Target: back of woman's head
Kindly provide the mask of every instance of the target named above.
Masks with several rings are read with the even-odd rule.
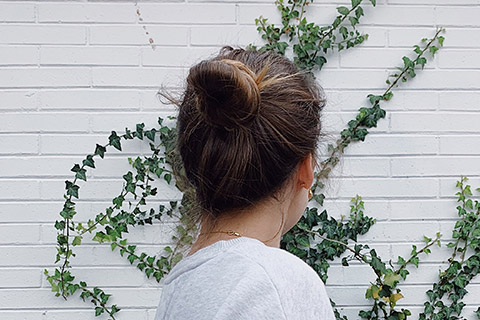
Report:
[[[271,51],[261,52],[254,50],[235,49],[225,45],[216,57],[202,61],[190,68],[177,120],[177,148],[183,163],[186,176],[195,189],[197,203],[203,211],[214,217],[231,210],[246,209],[268,196],[273,196],[286,185],[301,160],[311,154],[316,158],[317,143],[321,130],[320,113],[325,103],[322,89],[316,84],[312,75],[301,71],[287,58]]]

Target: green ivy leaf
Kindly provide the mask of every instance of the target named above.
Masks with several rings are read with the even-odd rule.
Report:
[[[310,245],[309,237],[306,235],[301,235],[296,238],[297,243],[305,247],[309,247]]]
[[[89,166],[87,167],[95,168],[94,162],[93,155],[88,155],[85,157],[87,158],[82,161],[82,162],[84,166]]]
[[[75,236],[73,241],[72,244],[74,246],[80,245],[81,243],[82,237],[80,236]]]
[[[395,273],[389,273],[385,275],[384,279],[384,283],[392,288],[395,288],[397,283],[401,280],[401,276]]]
[[[78,194],[79,186],[74,184],[71,182],[67,180],[65,181],[66,185],[67,195],[70,195],[74,197],[78,198]]]
[[[347,7],[343,6],[339,6],[341,7],[337,7],[337,11],[341,14],[344,15],[348,15],[350,11]]]
[[[355,7],[361,4],[362,0],[351,0],[352,7]]]
[[[117,149],[121,151],[122,151],[121,146],[120,138],[115,131],[111,131],[111,135],[109,137],[109,144],[116,148]]]
[[[100,316],[104,311],[105,310],[101,307],[95,307],[95,314],[96,316]]]
[[[104,156],[104,155],[106,151],[106,148],[105,147],[98,144],[96,144],[95,153],[94,151],[95,155],[99,155],[103,160]]]

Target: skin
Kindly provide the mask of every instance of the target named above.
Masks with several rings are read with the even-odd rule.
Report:
[[[231,212],[222,216],[214,231],[223,231],[232,230],[238,232],[243,236],[257,239],[269,246],[279,248],[282,236],[292,228],[300,219],[308,203],[308,192],[313,182],[314,177],[313,160],[311,153],[305,159],[299,162],[296,173],[292,175],[292,177],[286,188],[281,192],[285,193],[283,202],[279,202],[270,197],[260,202],[251,210],[242,212],[236,211]],[[223,233],[212,233],[210,234],[201,234],[193,245],[187,256],[191,255],[197,251],[220,240],[227,240],[236,238],[236,236]],[[282,214],[285,214],[283,224],[282,223]],[[201,233],[205,232],[202,227]],[[280,227],[281,232],[278,231]]]

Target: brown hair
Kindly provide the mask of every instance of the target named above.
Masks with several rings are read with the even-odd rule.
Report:
[[[177,121],[177,149],[183,163],[186,176],[195,190],[196,201],[200,209],[200,218],[206,215],[212,219],[209,231],[214,227],[216,219],[223,213],[230,211],[248,209],[260,200],[271,196],[278,201],[277,194],[287,183],[302,159],[312,154],[317,167],[317,145],[321,130],[320,115],[326,101],[321,87],[316,83],[312,74],[300,70],[287,58],[274,52],[223,46],[217,56],[201,61],[190,68],[186,81],[186,86],[181,103],[177,103],[179,110]]]

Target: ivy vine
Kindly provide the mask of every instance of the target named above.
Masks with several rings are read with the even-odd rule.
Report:
[[[177,130],[174,116],[168,116],[171,122],[168,126],[162,118],[158,118],[159,127],[146,129],[143,123],[137,124],[135,129],[126,128],[123,135],[111,130],[108,144],[95,146],[94,153],[87,155],[81,164],[74,164],[71,170],[75,175],[73,181],[65,180],[64,206],[54,226],[57,231],[57,252],[55,262],[58,266],[52,275],[46,268],[44,272],[56,296],[69,297],[80,291],[80,297],[93,303],[96,317],[106,313],[112,320],[121,309],[115,304],[109,305],[110,294],[97,287],[88,286],[86,282],[77,280],[71,271],[70,258],[76,256],[72,248],[80,245],[86,236],[99,243],[107,243],[131,264],[158,282],[183,258],[182,249],[191,245],[199,228],[191,219],[191,212],[197,209],[194,199],[194,191],[187,182],[180,158],[175,148]],[[352,199],[349,218],[335,219],[316,207],[307,207],[299,222],[283,236],[280,246],[304,260],[327,282],[330,262],[342,256],[341,261],[346,268],[354,260],[371,266],[377,279],[366,289],[365,297],[371,301],[371,309],[358,311],[362,319],[405,319],[412,314],[409,310],[397,307],[397,302],[404,297],[398,285],[408,277],[410,264],[418,267],[421,255],[430,253],[432,246],[441,244],[439,232],[432,238],[424,236],[425,244],[421,249],[413,246],[409,257],[398,257],[397,261],[384,262],[374,248],[358,243],[358,236],[366,234],[375,223],[375,219],[365,216],[363,199],[358,195]],[[349,49],[364,42],[369,37],[356,29],[364,13],[361,0],[352,0],[350,7],[342,6],[337,8],[338,15],[330,25],[322,26],[307,22],[303,15],[310,2],[303,0],[276,0],[276,4],[282,16],[282,27],[277,27],[261,16],[255,22],[267,43],[259,49],[251,43],[246,49],[271,50],[284,55],[289,43],[293,43],[294,63],[301,69],[313,72],[327,64],[326,53]],[[457,183],[459,189],[459,220],[453,232],[454,242],[447,245],[453,249],[448,268],[440,274],[439,280],[426,294],[428,299],[420,319],[459,319],[464,305],[462,300],[467,292],[465,288],[478,273],[480,266],[480,248],[479,203],[471,199],[470,185],[465,186],[466,176]],[[443,28],[438,28],[431,39],[423,38],[419,44],[413,46],[413,57],[402,56],[402,64],[386,81],[387,87],[382,94],[368,94],[369,107],[361,107],[355,119],[350,120],[335,144],[328,144],[328,158],[321,163],[321,170],[315,174],[312,202],[322,208],[325,196],[322,192],[325,181],[334,167],[339,163],[341,155],[351,142],[364,141],[369,128],[376,127],[378,121],[387,114],[379,105],[392,98],[394,89],[415,76],[444,44]],[[133,169],[122,176],[124,181],[122,192],[112,200],[112,205],[83,224],[74,220],[76,213],[74,198],[79,199],[79,180],[87,181],[86,168],[95,169],[95,156],[103,159],[109,147],[122,152],[122,141],[138,139],[147,141],[152,152],[150,156],[127,158]],[[165,246],[163,255],[151,255],[138,251],[136,245],[128,243],[125,235],[132,226],[152,224],[166,216],[180,220],[172,239],[175,246]],[[172,201],[146,210],[147,198],[157,195],[158,190],[148,183],[158,178],[182,192],[181,201]],[[347,319],[339,310],[335,308],[336,319]],[[368,0],[371,5],[376,6],[376,0]],[[126,200],[130,193],[135,201]],[[289,42],[281,41],[283,36]],[[480,307],[477,313],[480,319]]]

